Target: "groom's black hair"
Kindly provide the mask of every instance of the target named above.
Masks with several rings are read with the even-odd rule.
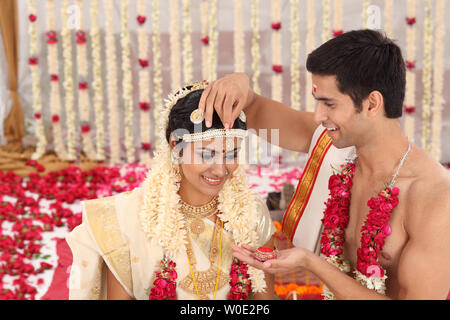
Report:
[[[198,108],[201,96],[204,90],[200,89],[191,92],[183,98],[179,99],[175,105],[173,106],[169,115],[169,119],[168,126],[166,130],[166,139],[169,144],[170,142],[170,134],[174,132],[178,129],[184,129],[191,133],[195,133],[194,127],[194,123],[191,122],[190,117],[192,112]],[[215,109],[214,109],[211,127],[207,128],[204,119],[201,125],[201,131],[203,132],[215,129],[224,129],[224,126],[220,118]],[[242,121],[238,118],[234,122],[232,129],[241,129],[246,130],[247,128],[246,123]],[[178,144],[181,141],[174,137]],[[186,88],[190,89],[191,85]],[[195,128],[195,129],[199,130],[199,128]]]
[[[362,107],[362,102],[372,91],[377,90],[383,95],[386,118],[399,118],[402,114],[406,82],[406,74],[405,63],[402,56],[401,50],[395,43],[380,32],[366,29],[346,32],[326,42],[309,54],[306,63],[307,70],[313,74],[322,75],[335,75],[337,79],[337,86],[340,92],[350,96],[359,111]]]

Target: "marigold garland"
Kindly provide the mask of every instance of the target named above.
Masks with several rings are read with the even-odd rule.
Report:
[[[47,8],[47,26],[48,30],[47,36],[49,37],[48,44],[48,62],[50,78],[50,107],[52,118],[52,128],[54,145],[56,154],[62,159],[67,159],[67,155],[63,141],[60,117],[61,119],[61,108],[58,63],[58,48],[57,44],[58,42],[55,24],[55,9],[54,0],[50,0],[46,2]]]
[[[35,152],[31,155],[33,160],[39,159],[44,153],[46,148],[47,142],[45,135],[42,113],[43,109],[42,108],[40,93],[40,82],[38,66],[38,41],[36,23],[37,16],[35,0],[29,0],[28,4],[29,18],[29,23],[28,30],[30,38],[30,54],[29,63],[32,79],[33,108],[35,123],[35,134],[38,139]]]
[[[124,129],[127,163],[135,163],[135,150],[133,140],[132,128],[133,124],[133,110],[132,87],[132,76],[130,60],[130,37],[128,27],[128,12],[129,0],[121,0],[121,36],[122,58],[122,85],[124,109]]]
[[[117,86],[118,76],[116,63],[117,59],[116,54],[116,48],[114,38],[113,7],[112,1],[107,0],[103,0],[105,10],[106,14],[105,25],[106,60],[107,68],[106,67],[107,75],[107,86],[108,106],[107,110],[109,117],[109,135],[110,157],[110,164],[119,164],[119,131],[118,127],[119,123],[118,110],[118,90]]]

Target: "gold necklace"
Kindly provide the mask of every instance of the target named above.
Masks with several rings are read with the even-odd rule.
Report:
[[[209,259],[210,261],[210,269],[203,271],[196,270],[196,261],[189,236],[187,238],[186,253],[190,271],[190,274],[180,281],[180,287],[187,291],[189,291],[196,294],[199,300],[209,300],[207,293],[214,292],[214,299],[216,298],[217,290],[224,285],[229,282],[229,278],[221,271],[221,253],[222,241],[223,223],[217,217],[211,246]],[[219,252],[219,264],[217,268],[214,264],[215,260],[218,252]],[[219,228],[220,230],[220,237],[219,248],[217,248],[217,238]]]
[[[190,228],[191,232],[197,235],[201,234],[205,229],[205,223],[201,220],[204,218],[208,218],[212,216],[217,213],[218,198],[216,195],[210,202],[205,205],[197,207],[190,205],[184,201],[180,199],[181,206],[181,210],[183,214],[187,218]]]

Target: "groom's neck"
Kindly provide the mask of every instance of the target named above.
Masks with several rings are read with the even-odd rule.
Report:
[[[362,141],[360,145],[356,146],[356,151],[358,156],[357,165],[359,169],[364,175],[377,176],[391,175],[399,163],[402,156],[408,149],[408,139],[403,132],[398,120],[387,120],[371,130],[367,137]]]

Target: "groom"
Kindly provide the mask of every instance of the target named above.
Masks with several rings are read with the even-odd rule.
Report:
[[[450,234],[450,175],[442,166],[419,148],[408,141],[400,126],[405,89],[405,64],[399,47],[380,33],[372,30],[359,30],[345,33],[323,44],[308,56],[306,66],[312,77],[312,94],[317,102],[314,114],[296,111],[280,103],[255,94],[250,88],[248,76],[241,74],[233,74],[213,82],[204,92],[199,107],[209,121],[214,107],[226,126],[232,124],[241,110],[245,112],[249,129],[279,129],[279,143],[281,147],[300,152],[309,152],[309,158],[304,173],[284,218],[283,228],[293,240],[296,247],[280,251],[277,259],[261,263],[253,258],[255,248],[233,246],[235,256],[248,264],[272,273],[283,272],[300,268],[307,269],[320,278],[337,299],[446,299],[450,288],[450,249]],[[351,159],[355,160],[348,164],[347,178],[337,186],[347,188],[346,201],[334,202],[330,200],[325,211],[329,219],[335,202],[340,204],[340,212],[318,228],[324,215],[325,204],[330,193],[326,181],[333,172],[324,166],[335,163],[346,164]],[[369,289],[367,283],[353,279],[355,269],[368,279],[378,278],[386,288],[385,293]],[[348,262],[350,272],[342,272],[342,264],[326,262],[325,255],[340,254],[340,258]],[[329,245],[336,235],[341,236],[341,240]],[[321,249],[322,257],[312,253]],[[336,186],[336,178],[329,185]],[[337,228],[333,223],[339,223],[341,228]],[[296,243],[296,234],[301,235]],[[367,230],[374,232],[371,236]]]

